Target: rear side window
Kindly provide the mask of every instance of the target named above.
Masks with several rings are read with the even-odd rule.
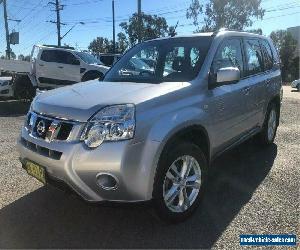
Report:
[[[246,76],[257,74],[263,71],[263,61],[262,54],[258,40],[250,39],[245,39],[245,49],[246,59],[247,69]]]
[[[273,56],[271,48],[269,44],[266,40],[261,40],[261,46],[264,59],[264,69],[267,70],[271,70],[273,67]]]
[[[243,60],[240,39],[236,38],[237,39],[229,39],[224,41],[218,49],[213,61],[211,71],[211,73],[215,75],[220,68],[229,67],[238,67],[241,73],[241,77],[243,74]]]

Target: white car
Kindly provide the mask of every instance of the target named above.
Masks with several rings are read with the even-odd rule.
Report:
[[[12,80],[12,77],[0,77],[0,97],[9,97],[13,96]]]
[[[60,87],[103,77],[109,68],[102,63],[92,55],[86,52],[80,52],[68,47],[46,46],[34,45],[31,55],[30,62],[17,60],[10,60],[0,59],[0,71],[7,72],[13,75],[12,85],[13,93],[9,96],[13,96],[18,99],[32,99],[35,95],[36,89],[43,90],[53,89]]]
[[[291,87],[293,88],[297,88],[298,91],[300,91],[300,79],[296,80],[295,80],[291,83]]]

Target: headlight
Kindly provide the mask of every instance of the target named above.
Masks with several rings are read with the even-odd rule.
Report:
[[[118,105],[110,106],[104,108],[97,112],[87,124],[81,136],[81,140],[83,140],[87,146],[91,148],[95,148],[102,144],[105,141],[114,141],[132,139],[134,135],[135,125],[135,106],[132,104],[126,104],[122,105]]]
[[[8,86],[10,82],[8,81],[3,81],[0,85],[3,86]]]

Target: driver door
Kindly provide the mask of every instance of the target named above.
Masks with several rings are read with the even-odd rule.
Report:
[[[210,108],[210,123],[213,139],[211,140],[215,142],[214,149],[216,152],[221,151],[239,138],[244,133],[247,126],[245,126],[246,108],[246,104],[244,98],[244,93],[247,83],[243,78],[244,68],[241,40],[238,38],[231,38],[223,41],[219,47],[214,57],[211,67],[210,73],[209,92],[208,90],[210,103],[208,105]],[[219,69],[228,67],[235,67],[239,68],[241,75],[241,79],[237,82],[230,82],[222,83],[219,85],[215,85],[216,79],[216,75]]]

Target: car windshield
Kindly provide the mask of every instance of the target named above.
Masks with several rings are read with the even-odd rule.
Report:
[[[101,61],[96,58],[92,55],[88,53],[84,52],[76,52],[76,53],[85,63],[90,64],[100,64],[98,65],[102,64]]]
[[[106,75],[104,79],[106,81],[131,82],[156,83],[164,82],[189,81],[194,79],[198,74],[204,61],[206,55],[213,37],[207,36],[165,39],[148,41],[137,45],[128,51],[111,69]]]

